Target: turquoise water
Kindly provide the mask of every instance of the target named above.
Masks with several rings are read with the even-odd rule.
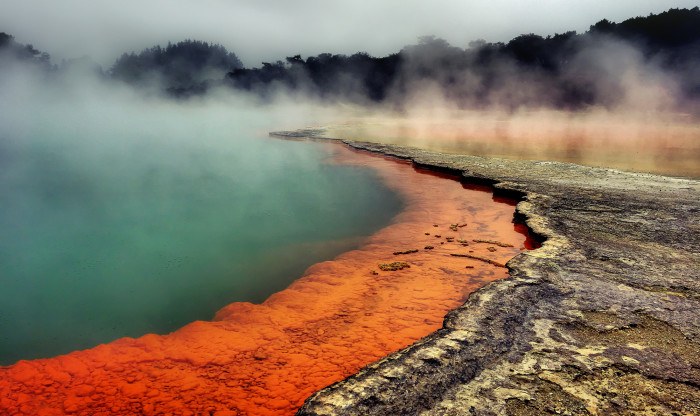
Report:
[[[47,357],[97,345],[124,336],[136,337],[148,333],[167,333],[195,320],[210,320],[218,309],[234,301],[260,302],[298,278],[308,266],[358,246],[360,240],[388,223],[401,207],[401,202],[367,169],[325,163],[327,147],[316,143],[285,141],[265,137],[264,132],[272,125],[266,110],[256,110],[137,106],[131,109],[92,104],[75,107],[50,106],[0,119],[0,302],[0,364],[7,365],[19,360]]]

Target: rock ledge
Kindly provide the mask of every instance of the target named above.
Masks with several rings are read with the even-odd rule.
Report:
[[[297,415],[529,415],[552,414],[575,415],[700,415],[700,210],[700,181],[555,162],[534,162],[437,153],[414,148],[342,140],[347,146],[412,161],[417,166],[461,175],[465,182],[493,185],[495,192],[521,197],[516,213],[543,242],[542,248],[521,254],[506,263],[512,277],[489,284],[471,295],[466,304],[446,315],[443,328],[418,342],[368,366],[352,377],[321,390],[308,399]],[[331,140],[322,129],[270,133],[275,137]]]

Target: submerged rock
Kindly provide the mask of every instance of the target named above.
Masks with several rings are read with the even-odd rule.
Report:
[[[381,269],[379,270],[388,271],[392,271],[401,270],[405,268],[410,268],[410,266],[407,262],[399,261],[395,261],[397,262],[385,263],[380,264],[377,266]]]
[[[408,254],[416,253],[420,250],[416,249],[408,249],[410,250],[401,251],[397,251],[393,252],[393,255],[397,255]]]
[[[479,243],[484,243],[496,245],[502,247],[513,247],[513,245],[511,244],[499,242],[500,241],[481,239],[473,239],[472,241]]]
[[[451,253],[450,255],[454,257],[463,257],[481,261],[495,266],[500,267],[506,268],[506,265],[490,259],[482,257],[469,254],[457,253]]]

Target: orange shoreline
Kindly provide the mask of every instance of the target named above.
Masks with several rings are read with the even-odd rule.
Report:
[[[493,280],[507,277],[507,269],[497,266],[535,243],[526,237],[526,227],[512,223],[515,202],[495,197],[481,188],[464,185],[439,173],[419,172],[408,163],[358,152],[334,144],[324,144],[335,154],[333,162],[373,168],[386,184],[401,195],[407,205],[391,224],[369,237],[362,247],[311,267],[288,288],[271,296],[263,304],[233,303],[220,310],[212,322],[196,321],[168,335],[146,335],[137,339],[125,338],[87,350],[48,359],[24,361],[0,369],[0,413],[10,415],[219,415],[293,415],[311,393],[353,374],[362,367],[439,329],[445,313],[461,305],[472,291]],[[381,271],[379,264],[403,261],[411,267],[393,271]],[[488,240],[502,243],[476,242],[472,240]],[[467,253],[471,258],[450,255]],[[489,264],[473,257],[492,260]]]

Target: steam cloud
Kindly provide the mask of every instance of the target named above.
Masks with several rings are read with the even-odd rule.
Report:
[[[173,68],[143,73],[136,92],[113,78],[129,81],[135,67],[124,59],[112,68],[114,78],[86,59],[69,61],[49,79],[39,69],[3,60],[2,79],[8,125],[18,122],[11,109],[26,105],[21,114],[29,114],[50,103],[83,102],[89,109],[108,108],[115,99],[130,107],[132,102],[144,103],[143,93],[149,106],[172,106],[189,111],[196,108],[212,111],[242,111],[253,106],[267,106],[278,125],[294,127],[312,124],[329,124],[351,120],[355,124],[335,128],[335,133],[347,138],[397,142],[443,151],[463,152],[480,155],[559,160],[637,170],[698,176],[698,126],[700,86],[696,78],[700,59],[669,48],[654,52],[652,47],[606,34],[604,21],[584,36],[569,32],[545,39],[532,35],[523,35],[504,45],[475,41],[466,49],[456,48],[440,38],[424,37],[419,44],[406,47],[398,54],[377,58],[361,53],[350,56],[324,54],[304,59],[299,55],[251,69],[236,67],[222,80],[220,67],[202,70],[198,85],[173,85]],[[194,97],[176,104],[160,96],[164,90]],[[691,18],[698,10],[681,11]],[[19,96],[35,97],[31,101]]]
[[[457,45],[482,37],[490,42],[506,41],[522,33],[552,33],[570,30],[584,31],[592,23],[604,18],[619,21],[634,16],[661,12],[671,7],[695,7],[696,0],[633,0],[574,2],[555,1],[531,2],[504,0],[438,0],[427,3],[395,0],[337,0],[333,2],[310,0],[285,1],[227,0],[181,1],[175,3],[165,0],[126,0],[95,3],[76,0],[49,2],[43,0],[3,1],[0,29],[51,53],[58,61],[88,55],[106,68],[124,51],[138,51],[153,45],[190,38],[218,43],[237,53],[246,66],[254,66],[263,61],[271,62],[289,54],[314,55],[325,52],[351,54],[357,51],[366,51],[375,56],[384,56],[395,52],[421,35],[433,34]]]
[[[298,55],[254,69],[234,68],[224,77],[222,68],[203,68],[195,89],[181,84],[184,99],[172,99],[172,73],[149,71],[140,83],[125,83],[87,58],[64,62],[55,70],[45,56],[28,49],[29,60],[0,50],[0,186],[13,191],[33,185],[22,181],[36,170],[44,197],[69,200],[71,191],[89,200],[84,209],[107,193],[143,184],[145,177],[162,175],[176,178],[156,190],[167,192],[178,188],[177,175],[183,170],[196,170],[199,174],[216,176],[224,163],[253,164],[264,158],[270,169],[283,169],[287,160],[298,157],[303,165],[306,155],[271,150],[256,159],[245,155],[262,149],[237,141],[229,131],[266,131],[315,125],[328,126],[328,136],[417,146],[440,151],[488,156],[565,161],[600,166],[700,177],[700,85],[697,80],[700,57],[677,61],[663,54],[651,54],[642,46],[599,33],[581,37],[565,34],[555,38],[564,52],[549,65],[529,56],[527,46],[540,40],[528,35],[517,40],[515,58],[499,52],[505,45],[476,41],[466,50],[430,36],[394,55],[376,59],[366,54],[339,56],[325,54],[305,59]],[[3,192],[0,205],[30,214],[36,200],[13,201]],[[231,158],[214,168],[198,160],[198,155],[213,150]],[[72,172],[68,186],[57,187],[52,175],[60,168]],[[263,186],[265,169],[245,179],[250,187]],[[137,168],[129,161],[153,156],[152,169]],[[116,172],[134,183],[109,182]],[[40,152],[39,161],[28,161],[27,154]]]
[[[645,59],[643,51],[630,43],[601,35],[578,46],[578,51],[557,77],[549,77],[545,74],[525,71],[513,61],[501,60],[491,65],[493,72],[461,71],[455,80],[454,71],[434,74],[426,80],[414,75],[435,60],[434,56],[418,54],[409,57],[404,84],[398,94],[394,93],[392,105],[401,109],[398,115],[389,111],[377,112],[374,118],[360,123],[355,127],[337,127],[333,133],[347,138],[398,143],[441,151],[501,157],[566,161],[584,164],[699,177],[700,137],[698,97],[690,97],[684,86],[698,68],[698,64],[673,71],[662,67],[658,60]],[[593,98],[591,104],[570,107],[562,95],[562,80],[583,82],[589,95]],[[500,82],[483,94],[484,77],[496,77]],[[449,83],[438,82],[452,76]]]
[[[340,212],[368,214],[359,223],[376,228],[367,206],[356,210],[353,204],[371,201],[362,186],[340,188],[336,182],[348,179],[372,184],[366,172],[327,170],[322,152],[299,147],[300,143],[280,143],[264,137],[269,130],[318,122],[331,116],[322,106],[280,100],[260,107],[254,98],[211,90],[207,96],[183,100],[166,99],[150,88],[137,90],[121,82],[109,81],[91,66],[75,65],[53,72],[26,60],[2,59],[0,63],[0,209],[0,261],[2,272],[1,366],[23,359],[45,357],[89,347],[124,336],[137,336],[151,332],[167,333],[195,319],[210,319],[217,309],[235,300],[262,301],[272,292],[284,288],[313,262],[325,260],[353,247],[358,242],[349,238],[330,244],[314,244],[320,233],[331,234],[326,239],[355,236],[359,225],[339,218]],[[316,223],[300,220],[299,212],[315,213]],[[302,251],[289,241],[307,242]]]

